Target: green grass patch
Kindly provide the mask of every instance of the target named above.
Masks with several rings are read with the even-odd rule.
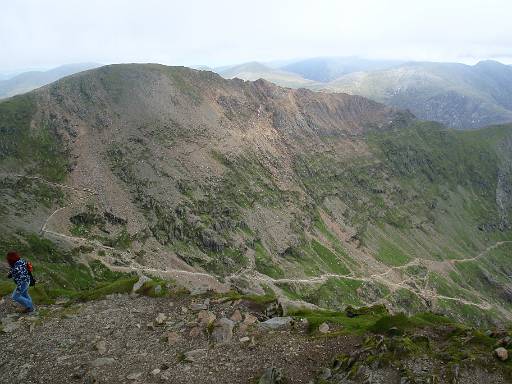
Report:
[[[364,282],[357,280],[338,278],[329,278],[325,283],[311,291],[305,291],[304,298],[307,301],[326,308],[340,308],[348,305],[357,306],[363,305],[357,290],[362,287]]]
[[[349,316],[346,312],[323,310],[302,310],[291,313],[291,315],[295,317],[306,318],[308,321],[310,331],[316,331],[321,324],[325,322],[331,324],[342,326],[342,333],[355,334],[365,334],[374,323],[384,315],[388,313],[384,306],[376,306],[372,307],[360,308],[358,316]]]
[[[273,262],[272,258],[269,254],[266,249],[260,241],[259,241],[254,244],[255,256],[255,263],[257,271],[273,278],[280,278],[284,276],[283,270],[277,265]]]
[[[337,273],[341,275],[348,275],[350,272],[343,262],[341,261],[339,256],[334,253],[329,249],[316,240],[313,239],[311,242],[311,247],[320,258],[327,267],[329,272]]]
[[[259,304],[269,304],[276,301],[277,298],[273,292],[268,291],[263,295],[242,294],[234,291],[231,291],[227,293],[218,294],[217,297],[218,298],[225,302],[228,301],[245,300],[253,302]]]
[[[410,257],[405,254],[396,246],[390,242],[381,240],[379,246],[377,254],[375,256],[376,259],[389,266],[400,266],[405,264],[411,260]]]

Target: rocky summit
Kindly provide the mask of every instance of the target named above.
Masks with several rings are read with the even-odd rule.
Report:
[[[30,291],[40,310],[33,316],[17,315],[7,299],[0,306],[1,325],[0,382],[214,382],[453,383],[506,382],[510,379],[508,326],[512,316],[512,284],[509,258],[512,247],[512,125],[500,125],[469,131],[456,131],[359,96],[279,87],[266,81],[227,80],[211,72],[151,64],[110,65],[72,75],[44,87],[0,102],[0,227],[0,253],[14,248],[33,263],[38,284]],[[0,295],[7,295],[14,287],[1,271]]]

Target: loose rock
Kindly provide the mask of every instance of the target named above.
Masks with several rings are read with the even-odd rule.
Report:
[[[142,275],[138,278],[140,279],[134,284],[132,289],[132,293],[137,293],[137,291],[147,282],[152,280],[148,277],[144,275]]]
[[[184,355],[185,361],[190,362],[194,362],[198,361],[202,359],[206,356],[206,349],[195,349],[197,350],[192,350],[184,353]]]
[[[95,348],[98,352],[101,355],[105,354],[107,349],[106,348],[106,344],[105,340],[100,340],[96,342],[95,347]]]
[[[190,310],[198,312],[196,311],[207,310],[208,308],[208,306],[206,304],[202,303],[194,303],[190,305]]]
[[[127,379],[130,380],[137,380],[141,377],[143,373],[141,372],[135,372],[133,373],[132,373],[126,376]]]
[[[281,370],[273,367],[271,368],[267,368],[262,376],[258,382],[258,384],[279,384],[283,383],[283,376]]]
[[[116,361],[115,360],[114,358],[106,357],[102,357],[96,359],[91,362],[91,366],[95,367],[99,367],[112,364]]]
[[[167,340],[168,344],[173,345],[177,342],[180,336],[179,335],[177,332],[169,332],[167,335]]]
[[[331,370],[328,368],[322,368],[319,373],[319,378],[325,380],[329,379],[332,375]]]
[[[275,317],[261,323],[258,323],[263,327],[269,329],[275,329],[286,328],[290,327],[294,320],[290,317]]]
[[[159,313],[156,318],[155,320],[156,324],[161,325],[167,320],[167,316],[163,313]]]
[[[235,322],[241,322],[242,320],[242,316],[241,312],[237,309],[237,311],[236,309],[232,315],[231,315],[230,319]]]
[[[497,358],[502,361],[506,361],[508,358],[508,353],[507,349],[503,348],[504,347],[499,347],[494,350],[494,353]]]
[[[324,322],[324,323],[321,324],[318,329],[320,333],[324,333],[324,334],[329,332],[329,328],[330,329],[328,324]]]
[[[194,338],[198,337],[201,333],[201,329],[199,327],[195,327],[191,329],[189,335],[190,337]]]
[[[197,321],[201,327],[206,327],[214,322],[216,318],[215,314],[211,312],[206,310],[203,310],[198,313]]]
[[[245,315],[244,324],[251,325],[257,322],[258,321],[257,317],[251,314],[248,313]]]
[[[233,331],[234,323],[232,320],[226,318],[222,318],[216,322],[212,334],[212,338],[214,342],[219,343],[225,343],[231,341],[233,335]]]

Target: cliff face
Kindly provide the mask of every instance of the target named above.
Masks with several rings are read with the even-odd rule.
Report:
[[[504,126],[463,133],[452,132],[436,124],[419,122],[411,115],[358,96],[287,89],[262,81],[225,80],[212,73],[155,65],[112,65],[68,77],[39,90],[0,103],[2,192],[1,221],[6,237],[21,237],[43,228],[42,234],[52,240],[87,246],[81,253],[99,255],[105,263],[164,271],[186,270],[210,274],[245,291],[268,291],[328,307],[339,308],[384,302],[394,309],[412,312],[435,310],[476,322],[509,317],[512,300],[506,256],[510,237],[510,127]]]

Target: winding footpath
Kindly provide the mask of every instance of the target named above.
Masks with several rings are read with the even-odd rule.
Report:
[[[65,234],[48,229],[50,222],[58,213],[75,205],[90,197],[98,194],[89,188],[78,188],[68,185],[51,182],[37,176],[27,176],[15,174],[8,177],[27,178],[37,180],[57,188],[63,188],[80,194],[81,196],[69,205],[57,209],[48,216],[41,228],[41,234],[57,237],[77,244],[93,246],[116,253],[123,256],[130,260],[130,265],[124,266],[114,265],[99,256],[95,258],[106,264],[111,270],[126,272],[148,273],[176,279],[181,281],[188,278],[189,283],[202,283],[208,288],[223,291],[229,290],[230,282],[237,278],[245,278],[267,284],[281,291],[278,284],[322,284],[333,278],[351,280],[369,283],[379,282],[391,288],[390,294],[398,289],[407,289],[411,292],[427,302],[431,302],[437,299],[452,301],[465,305],[474,306],[483,310],[488,310],[496,307],[482,299],[480,303],[460,298],[441,295],[428,288],[428,272],[423,280],[424,287],[420,289],[412,289],[407,283],[417,283],[419,279],[414,279],[412,276],[397,283],[391,281],[384,277],[394,271],[406,269],[412,266],[419,266],[424,265],[424,261],[420,259],[414,259],[404,265],[388,267],[387,271],[372,274],[367,277],[356,277],[352,275],[343,275],[332,273],[325,273],[318,276],[307,278],[273,278],[257,271],[254,260],[254,255],[250,255],[248,266],[235,273],[225,277],[226,283],[221,283],[212,275],[204,272],[190,271],[179,269],[159,269],[146,267],[135,262],[129,252],[123,252],[103,244],[99,241]],[[458,263],[476,261],[500,246],[512,242],[512,241],[498,241],[473,257],[464,259],[452,259],[441,262],[453,266]],[[381,304],[386,296],[375,301],[364,303],[368,305]],[[195,277],[195,281],[189,279]]]

